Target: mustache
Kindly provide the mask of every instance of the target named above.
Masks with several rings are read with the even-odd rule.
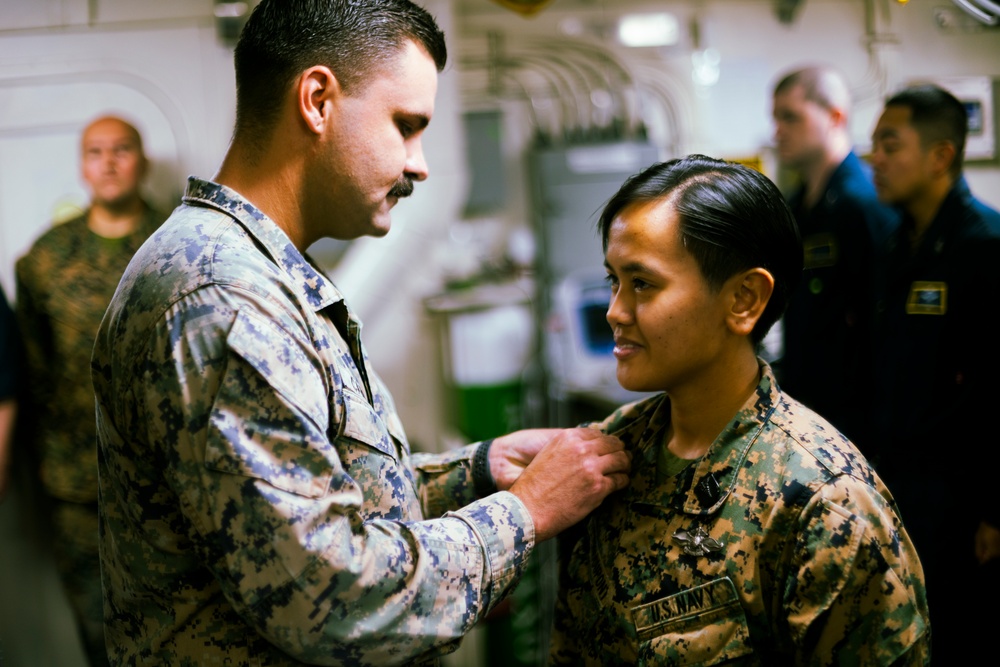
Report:
[[[404,198],[409,196],[413,193],[414,187],[413,179],[403,174],[391,188],[388,193],[389,196],[397,198]]]

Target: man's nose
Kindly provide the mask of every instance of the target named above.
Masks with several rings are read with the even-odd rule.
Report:
[[[405,174],[415,181],[423,181],[427,179],[429,175],[429,169],[424,155],[422,149],[422,145],[418,139],[413,148],[408,154],[404,168]]]

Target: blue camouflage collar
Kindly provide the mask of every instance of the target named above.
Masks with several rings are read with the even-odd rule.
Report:
[[[307,303],[317,311],[337,302],[345,302],[344,297],[337,287],[316,267],[310,258],[299,251],[280,227],[235,190],[223,185],[193,177],[188,178],[187,188],[182,200],[185,204],[215,209],[233,218],[260,244],[275,263],[288,275]]]

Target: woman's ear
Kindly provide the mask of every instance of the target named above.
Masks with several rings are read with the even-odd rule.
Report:
[[[322,66],[315,66],[303,71],[298,81],[297,94],[298,110],[307,128],[315,134],[322,134],[328,122],[329,105],[333,103],[335,97],[340,91],[339,82],[328,67]]]
[[[731,292],[733,296],[730,309],[727,315],[727,325],[733,333],[743,336],[749,336],[765,309],[771,297],[774,287],[774,278],[767,270],[758,267],[739,273],[731,278]]]

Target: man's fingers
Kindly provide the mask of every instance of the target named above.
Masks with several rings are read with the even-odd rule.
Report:
[[[604,434],[600,430],[582,427],[577,428],[567,429],[561,436],[570,439],[574,439],[582,443],[596,453],[602,455],[624,450],[624,443],[617,437]]]
[[[631,477],[625,473],[614,473],[607,476],[613,485],[613,491],[611,492],[622,490],[628,486]]]
[[[609,493],[623,489],[628,485],[630,477],[632,456],[630,452],[622,451],[602,456],[600,460],[603,466],[604,473],[604,477],[611,482],[613,486]]]
[[[599,468],[603,474],[608,475],[621,472],[626,473],[630,472],[631,468],[632,453],[624,451],[616,451],[602,455],[597,458]]]
[[[596,453],[603,455],[609,455],[617,453],[624,453],[625,445],[620,439],[614,436],[603,436],[597,444]]]

